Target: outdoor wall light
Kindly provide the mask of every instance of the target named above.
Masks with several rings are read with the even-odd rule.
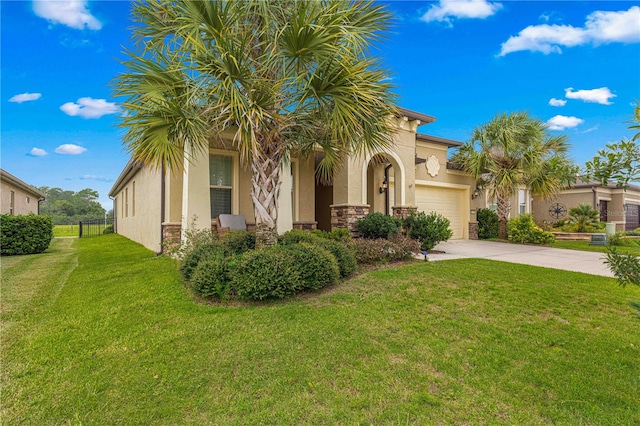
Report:
[[[386,192],[388,188],[388,184],[386,176],[380,185],[379,189],[379,193],[381,194]]]
[[[476,199],[480,196],[480,193],[478,189],[476,188],[473,192],[471,196],[471,198],[475,200]]]

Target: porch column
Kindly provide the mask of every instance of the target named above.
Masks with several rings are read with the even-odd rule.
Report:
[[[210,229],[211,225],[210,194],[209,187],[209,156],[208,151],[204,152],[196,152],[193,156],[189,155],[189,147],[185,146],[185,160],[183,178],[182,209],[181,226],[183,241],[187,229],[197,230]]]
[[[292,203],[291,196],[292,187],[291,166],[290,162],[283,163],[280,175],[280,186],[277,203],[278,215],[276,225],[278,234],[282,234],[289,230],[293,229]]]

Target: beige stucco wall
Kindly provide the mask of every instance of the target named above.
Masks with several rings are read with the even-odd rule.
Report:
[[[115,198],[115,209],[117,233],[139,243],[156,252],[160,252],[161,236],[161,172],[144,167],[138,170],[121,189]]]
[[[26,191],[9,182],[2,180],[0,183],[0,214],[9,214],[11,205],[11,193],[13,190],[14,196],[13,215],[25,215],[31,213],[38,214],[38,197],[33,194]]]
[[[557,221],[549,213],[549,208],[556,203],[562,204],[567,208],[567,213],[564,219],[569,217],[568,210],[583,203],[591,205],[594,209],[599,210],[602,202],[607,201],[607,221],[611,223],[615,223],[618,230],[623,230],[625,221],[624,212],[624,205],[629,204],[640,205],[640,192],[632,189],[626,190],[619,188],[585,187],[587,188],[577,188],[565,190],[562,194],[550,201],[536,200],[532,202],[533,215],[535,220],[551,222]]]

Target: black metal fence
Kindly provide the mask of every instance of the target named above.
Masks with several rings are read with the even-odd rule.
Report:
[[[112,220],[98,219],[91,220],[79,221],[79,238],[100,236],[109,233],[113,233],[113,224]]]

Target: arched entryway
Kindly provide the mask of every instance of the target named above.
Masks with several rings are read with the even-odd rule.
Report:
[[[370,212],[379,212],[388,215],[393,215],[392,207],[395,205],[404,205],[405,199],[405,172],[400,158],[394,153],[388,151],[369,156],[363,164],[362,177],[362,203],[370,206]]]

